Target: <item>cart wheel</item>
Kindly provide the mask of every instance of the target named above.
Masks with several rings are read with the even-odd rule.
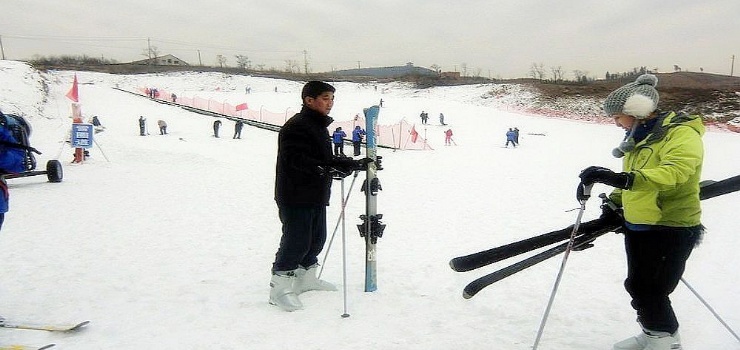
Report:
[[[46,169],[47,175],[49,182],[56,183],[61,182],[63,178],[63,169],[61,163],[57,160],[49,160],[46,165]]]

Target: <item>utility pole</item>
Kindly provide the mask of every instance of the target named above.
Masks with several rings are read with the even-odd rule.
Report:
[[[307,50],[303,50],[304,58],[304,72],[307,76],[308,74],[308,67],[307,54]]]
[[[360,66],[361,61],[357,61],[358,69],[362,68]]]
[[[730,76],[733,76],[734,72],[734,65],[735,55],[732,55],[731,58],[731,69]],[[4,60],[4,57],[3,58]]]
[[[197,50],[198,54],[199,64],[201,66],[203,66],[201,57],[201,53],[200,50]]]
[[[4,48],[2,42],[2,38],[0,35],[0,50],[2,53],[2,60],[5,60]]]

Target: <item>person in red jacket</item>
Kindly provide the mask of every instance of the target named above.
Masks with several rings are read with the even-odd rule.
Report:
[[[445,145],[447,146],[451,145],[452,140],[452,136],[453,134],[451,129],[449,129],[445,131]]]

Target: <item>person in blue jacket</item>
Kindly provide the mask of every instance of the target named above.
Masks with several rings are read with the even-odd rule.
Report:
[[[334,155],[338,156],[340,155],[344,155],[343,148],[344,143],[344,139],[347,135],[346,134],[342,129],[341,127],[337,127],[335,131],[333,132],[332,137],[334,148]]]
[[[354,156],[359,156],[361,152],[361,143],[366,132],[358,124],[354,129],[352,133],[352,139],[354,150]]]
[[[510,127],[508,131],[506,134],[507,139],[505,147],[508,148],[509,143],[511,143],[515,149],[517,145],[516,140],[516,132],[511,128]]]
[[[2,193],[0,195],[0,228],[1,230],[5,214],[9,209],[9,191],[3,175],[11,173],[19,173],[26,170],[24,163],[25,153],[22,149],[11,146],[18,143],[7,128],[0,127],[0,188]]]

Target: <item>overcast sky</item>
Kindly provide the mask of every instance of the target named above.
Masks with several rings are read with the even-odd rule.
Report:
[[[171,54],[191,64],[216,65],[218,54],[225,56],[227,65],[236,66],[235,54],[248,56],[254,66],[284,69],[287,61],[297,62],[302,67],[307,60],[311,73],[352,68],[404,65],[408,62],[424,67],[438,66],[444,71],[454,71],[494,78],[527,77],[533,64],[542,65],[548,71],[558,66],[572,80],[574,70],[586,71],[590,77],[602,78],[606,72],[624,72],[642,66],[670,73],[676,64],[684,70],[730,75],[733,54],[736,58],[734,75],[740,75],[740,0],[642,0],[593,1],[579,0],[558,1],[536,0],[404,0],[266,0],[260,1],[194,0],[129,0],[125,1],[93,0],[54,1],[42,0],[1,0],[0,37],[6,59],[29,59],[35,56],[86,55],[126,62],[145,58],[147,39],[162,54]]]

